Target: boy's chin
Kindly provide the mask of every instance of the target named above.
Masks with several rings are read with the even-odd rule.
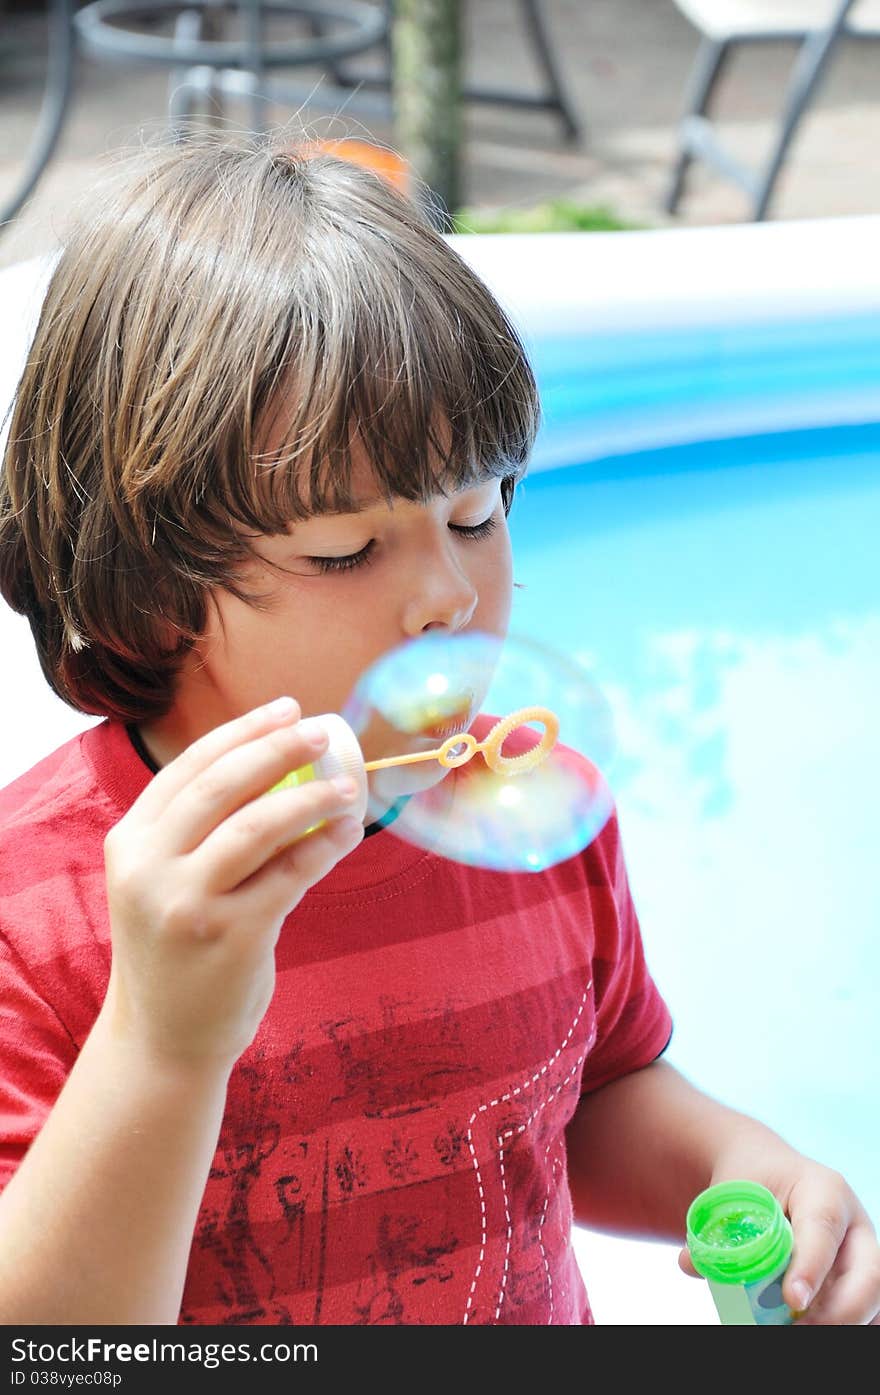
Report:
[[[368,818],[374,821],[383,816],[400,799],[434,788],[451,772],[435,761],[395,767],[370,773],[369,780]]]

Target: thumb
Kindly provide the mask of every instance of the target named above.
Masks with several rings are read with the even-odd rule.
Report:
[[[697,1278],[701,1277],[693,1266],[688,1248],[686,1246],[680,1250],[678,1257],[678,1264],[683,1273],[691,1277]]]

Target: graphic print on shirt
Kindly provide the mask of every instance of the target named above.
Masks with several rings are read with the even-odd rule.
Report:
[[[260,1051],[241,1064],[241,1086],[231,1100],[195,1237],[203,1265],[214,1272],[209,1291],[186,1295],[182,1321],[198,1323],[204,1303],[222,1302],[235,1323],[419,1323],[435,1308],[437,1321],[528,1322],[567,1292],[576,1298],[568,1264],[570,1205],[562,1157],[564,1125],[575,1109],[593,999],[571,976],[551,981],[558,1045],[548,1058],[485,1102],[476,1091],[453,1004],[448,1003],[421,1027],[416,1051],[401,1051],[399,999],[383,999],[381,1030],[370,1035],[357,1020],[324,1022],[321,1029],[333,1068],[322,1074],[295,1042],[274,1091]],[[499,1029],[503,1055],[528,1060],[529,1048],[546,1025],[547,1002],[516,999]],[[279,1138],[279,1116],[295,1126],[298,1111],[326,1120],[326,1127],[305,1137],[292,1131]],[[225,1141],[228,1136],[249,1141],[232,1150]],[[424,1099],[439,1078],[440,1097]]]
[[[550,1180],[539,1224],[538,1242],[545,1275],[548,1301],[546,1325],[552,1325],[557,1311],[570,1315],[568,1277],[562,1269],[558,1270],[555,1288],[549,1255],[560,1252],[568,1245],[573,1219],[573,1212],[570,1195],[566,1194],[564,1204],[558,1193],[559,1175],[566,1167],[566,1156],[564,1140],[559,1140],[554,1150],[552,1143],[548,1143],[545,1157],[549,1158],[552,1149],[554,1153],[550,1171]],[[549,1211],[551,1223],[547,1224]]]
[[[386,1214],[381,1217],[378,1229],[376,1250],[369,1256],[370,1276],[359,1284],[355,1305],[357,1325],[402,1325],[408,1321],[406,1295],[410,1287],[418,1288],[432,1282],[439,1284],[447,1283],[454,1278],[454,1269],[446,1260],[457,1248],[457,1240],[450,1234],[433,1245],[420,1239],[421,1219],[415,1215]]]
[[[291,1323],[287,1307],[271,1303],[275,1290],[273,1259],[261,1246],[252,1224],[251,1211],[253,1190],[279,1145],[280,1127],[270,1111],[265,1108],[265,1091],[260,1085],[261,1071],[254,1065],[242,1068],[242,1074],[252,1106],[248,1111],[249,1130],[235,1148],[224,1146],[222,1130],[218,1152],[211,1170],[194,1243],[215,1258],[217,1265],[216,1291],[213,1296],[229,1311],[229,1323],[244,1324],[263,1322]],[[258,1295],[265,1290],[268,1278],[270,1302],[261,1301]],[[184,1308],[180,1316],[183,1322],[193,1321]]]
[[[441,1005],[428,1035],[418,1051],[409,1046],[402,1068],[395,1069],[395,1062],[400,1060],[400,1040],[411,1004],[389,994],[380,994],[378,1000],[382,1016],[382,1025],[379,1033],[368,1030],[368,1024],[351,1017],[322,1023],[322,1028],[336,1049],[341,1091],[333,1097],[333,1104],[344,1102],[368,1118],[393,1118],[420,1112],[440,1095],[466,1087],[467,1081],[479,1078],[479,1068],[467,1059],[467,1046],[462,1037],[456,1006],[447,998]]]

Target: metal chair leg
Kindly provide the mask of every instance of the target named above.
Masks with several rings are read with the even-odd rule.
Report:
[[[251,98],[251,127],[253,132],[261,133],[265,130],[266,103],[265,98],[261,96],[265,80],[265,67],[263,57],[263,15],[260,0],[240,0],[239,9],[243,23],[246,59],[246,70],[251,76],[253,83]]]
[[[783,113],[782,128],[768,163],[759,178],[753,209],[753,221],[764,221],[774,188],[800,120],[814,93],[831,57],[854,0],[842,0],[834,20],[823,30],[810,34],[802,45],[788,86]]]
[[[28,152],[25,170],[16,189],[0,209],[0,231],[17,215],[37,185],[52,156],[64,126],[74,81],[75,38],[72,17],[74,0],[52,0],[49,21],[49,50],[45,90],[35,134]]]
[[[335,86],[347,86],[348,82],[344,69],[336,60],[327,63],[326,68]],[[326,27],[324,20],[319,15],[311,15],[306,17],[306,23],[311,36],[318,38],[322,36]]]
[[[574,113],[563,86],[558,66],[546,26],[546,20],[539,0],[522,0],[526,24],[530,32],[549,90],[551,104],[559,113],[566,139],[575,141],[581,133],[581,126]]]
[[[179,67],[172,68],[168,81],[168,126],[171,139],[178,142],[185,139],[197,110],[201,109],[203,116],[212,123],[221,124],[224,119],[224,107],[223,94],[216,71],[207,65],[188,65],[182,62]],[[218,40],[223,35],[223,19],[218,7],[185,9],[176,18],[173,32],[175,41],[183,45],[199,40]]]
[[[467,86],[462,89],[462,100],[493,104],[500,103],[516,107],[546,110],[558,113],[567,139],[577,139],[582,133],[582,126],[567,96],[552,46],[543,9],[543,0],[521,0],[527,32],[532,41],[539,67],[545,78],[544,92],[537,96],[512,90]],[[375,90],[390,92],[392,85],[393,58],[392,53],[395,0],[384,0],[385,32],[379,42],[385,52],[380,70],[370,73],[354,71],[340,62],[325,65],[336,86],[359,91],[357,99],[365,113],[386,118],[391,114],[387,105],[366,105],[365,94]],[[323,27],[320,18],[310,22],[313,33],[320,33]]]
[[[730,40],[719,41],[704,38],[698,51],[685,100],[685,111],[680,128],[679,151],[669,188],[664,203],[665,210],[671,214],[675,214],[682,195],[688,170],[693,159],[686,135],[686,125],[688,118],[706,114],[712,94],[728,60],[732,47]]]

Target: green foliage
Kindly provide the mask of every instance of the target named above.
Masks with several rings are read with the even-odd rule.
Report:
[[[463,208],[453,217],[453,232],[458,233],[530,233],[564,231],[602,231],[637,230],[640,225],[624,221],[605,205],[585,205],[566,199],[557,199],[526,208],[503,208],[495,209]]]

